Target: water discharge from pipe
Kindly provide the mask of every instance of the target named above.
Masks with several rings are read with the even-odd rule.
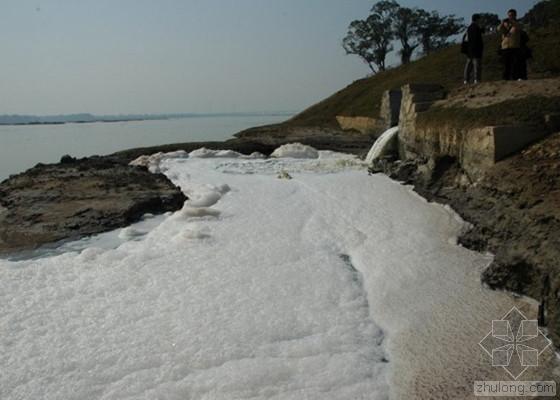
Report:
[[[375,142],[370,150],[367,155],[365,161],[370,164],[382,157],[388,153],[396,149],[396,143],[398,136],[399,129],[397,125],[397,127],[393,127],[384,132]]]

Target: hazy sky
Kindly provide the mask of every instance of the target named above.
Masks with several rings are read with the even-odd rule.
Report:
[[[26,0],[1,0],[0,27],[1,72],[0,79],[0,114],[49,114],[88,112],[100,114],[185,112],[222,112],[300,110],[329,95],[368,73],[368,68],[353,56],[346,56],[340,44],[350,20],[366,17],[374,1],[360,0]],[[503,15],[508,8],[515,7],[523,14],[537,1],[531,0],[471,0],[467,1],[431,0],[400,0],[401,5],[416,6],[467,17],[475,11],[495,12]]]

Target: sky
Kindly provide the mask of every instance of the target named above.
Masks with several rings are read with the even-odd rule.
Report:
[[[369,73],[369,69],[357,57],[345,55],[341,42],[351,21],[366,17],[375,1],[357,0],[41,0],[0,0],[0,50],[2,54],[0,68],[0,114],[63,114],[87,112],[96,114],[300,111]],[[517,8],[522,16],[536,0],[470,0],[466,2],[443,0],[400,0],[400,4],[466,17],[475,12],[494,12],[502,16],[508,8]]]

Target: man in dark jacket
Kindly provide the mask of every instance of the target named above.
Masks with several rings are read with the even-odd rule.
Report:
[[[482,67],[482,59],[484,47],[483,38],[483,30],[479,25],[480,15],[475,13],[472,17],[472,22],[465,35],[463,45],[464,51],[468,58],[465,66],[464,75],[464,83],[467,84],[471,81],[471,75],[474,75],[473,79],[475,84],[481,81]]]

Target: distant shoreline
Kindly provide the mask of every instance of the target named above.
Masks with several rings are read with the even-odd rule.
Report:
[[[159,121],[176,119],[199,118],[243,117],[282,116],[290,117],[295,114],[292,112],[285,112],[258,113],[226,113],[182,114],[147,115],[143,116],[139,115],[123,116],[97,116],[89,114],[53,116],[48,117],[42,116],[13,115],[0,115],[0,126],[24,126],[47,125],[81,124],[96,123],[138,122],[153,121]]]
[[[55,125],[78,124],[103,123],[131,122],[158,121],[171,119],[173,118],[162,118],[160,119],[133,119],[111,120],[104,120],[82,121],[60,121],[46,122],[36,121],[32,122],[10,123],[0,123],[0,126],[25,126],[48,125]]]
[[[100,123],[104,123],[127,122],[138,122],[147,121],[144,119],[125,119],[123,120],[106,120],[84,121],[68,121],[46,122],[35,122],[13,123],[0,123],[0,126],[26,126],[47,125],[56,125],[77,124]],[[165,119],[160,119],[163,120]]]

